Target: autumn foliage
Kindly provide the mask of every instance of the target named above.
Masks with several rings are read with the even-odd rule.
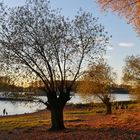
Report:
[[[83,77],[81,84],[77,87],[79,87],[79,92],[82,93],[87,94],[94,95],[100,99],[106,106],[106,112],[107,114],[111,114],[111,100],[112,96],[111,91],[111,87],[114,83],[116,75],[113,71],[113,70],[107,63],[102,60],[100,60],[100,62],[96,64],[94,64],[90,67],[89,68]]]
[[[140,36],[140,0],[97,0],[97,1],[100,5],[102,10],[112,10],[110,11],[115,12],[119,14],[120,16],[125,17],[128,23],[132,23],[133,24],[136,31]]]
[[[140,99],[140,57],[139,55],[135,56],[131,55],[133,56],[128,56],[125,61],[125,66],[123,70],[123,74],[124,74],[123,76],[123,80],[125,84],[128,84],[132,86],[131,91],[130,89],[131,93],[134,93],[132,94],[136,95],[137,99]]]

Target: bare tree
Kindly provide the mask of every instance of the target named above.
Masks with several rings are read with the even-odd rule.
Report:
[[[135,56],[131,55],[133,56],[128,56],[125,61],[125,66],[123,70],[123,80],[125,84],[133,86],[131,87],[133,88],[129,89],[130,91],[131,92],[139,98],[136,99],[140,99],[140,57],[139,55]]]
[[[111,67],[105,62],[102,60],[96,64],[92,65],[87,72],[83,77],[83,78],[80,85],[79,86],[79,92],[86,94],[93,95],[99,98],[106,106],[106,114],[111,114],[112,112],[111,105],[112,107],[111,101],[112,97],[111,92],[111,87],[114,83],[116,75],[113,71]]]
[[[1,5],[0,24],[0,32],[1,56],[3,61],[7,62],[10,67],[8,71],[15,76],[20,73],[19,80],[22,75],[27,79],[32,78],[42,80],[44,86],[44,90],[48,99],[47,103],[42,101],[51,112],[51,119],[52,125],[51,130],[59,130],[64,129],[63,115],[63,111],[65,104],[69,101],[71,97],[70,95],[71,89],[75,82],[84,72],[89,63],[95,61],[99,56],[105,52],[106,46],[109,42],[109,38],[102,25],[98,23],[97,19],[93,17],[90,13],[80,10],[78,14],[71,20],[62,16],[58,10],[51,9],[47,0],[40,0],[42,1],[34,0],[28,0],[24,6],[5,9],[3,5]]]

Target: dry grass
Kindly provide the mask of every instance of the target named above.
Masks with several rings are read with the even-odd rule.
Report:
[[[112,115],[96,114],[96,110],[81,109],[66,109],[64,112],[65,120],[65,124],[68,129],[65,130],[60,132],[48,132],[47,130],[50,126],[50,113],[47,111],[41,111],[37,113],[23,115],[11,116],[1,117],[0,120],[0,140],[29,140],[27,139],[34,140],[46,140],[44,139],[51,140],[57,139],[62,140],[80,140],[78,139],[85,140],[134,140],[140,140],[140,104],[138,104],[133,106],[131,105],[130,109],[126,110],[119,110],[113,113]]]
[[[36,113],[32,115],[31,114],[29,115],[30,114],[26,115],[12,116],[2,117],[0,120],[0,131],[4,131],[3,130],[7,131],[20,128],[20,129],[22,128],[31,127],[43,125],[50,124],[50,119],[45,119],[49,117],[50,116],[45,113],[37,113],[36,115]]]

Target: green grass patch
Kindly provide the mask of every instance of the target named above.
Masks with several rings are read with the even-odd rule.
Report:
[[[49,115],[39,113],[36,115],[32,115],[18,116],[4,117],[0,119],[0,131],[9,131],[14,129],[25,128],[37,126],[46,125],[50,123],[50,119]]]

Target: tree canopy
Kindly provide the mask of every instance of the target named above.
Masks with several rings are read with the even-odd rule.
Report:
[[[123,72],[123,79],[126,85],[127,84],[128,84],[132,86],[132,88],[131,92],[135,94],[133,95],[137,95],[137,98],[138,96],[140,100],[140,57],[139,55],[135,56],[131,55],[133,56],[128,56],[125,61],[125,66]]]
[[[105,62],[103,60],[99,60],[101,61],[96,64],[94,64],[90,67],[89,68],[83,77],[79,86],[79,92],[83,93],[84,94],[88,94],[93,95],[97,97],[106,105],[107,105],[107,113],[111,113],[111,112],[110,108],[108,111],[108,104],[110,104],[111,98],[111,87],[115,82],[116,75],[112,68]]]
[[[8,64],[8,74],[16,76],[16,78],[24,77],[29,80],[34,78],[35,79],[42,80],[48,101],[45,103],[52,114],[52,129],[57,130],[64,128],[63,119],[63,109],[67,101],[70,100],[70,92],[72,87],[75,82],[84,72],[89,63],[93,62],[101,56],[105,51],[106,47],[109,43],[109,38],[103,26],[99,24],[97,18],[93,17],[91,13],[80,10],[76,16],[72,19],[65,18],[58,10],[51,9],[48,0],[35,1],[37,0],[27,0],[26,5],[12,8],[8,8],[1,4],[0,23],[0,34],[1,64]]]
[[[101,8],[101,9],[106,10],[112,10],[110,11],[115,12],[119,14],[120,16],[125,17],[128,23],[132,23],[133,24],[136,31],[140,36],[140,0],[95,0],[100,4]]]
[[[139,55],[135,56],[131,55],[133,56],[128,56],[125,61],[125,64],[126,62],[123,72],[124,70],[124,75],[123,80],[127,82],[133,82],[137,83],[140,82],[140,56]]]

